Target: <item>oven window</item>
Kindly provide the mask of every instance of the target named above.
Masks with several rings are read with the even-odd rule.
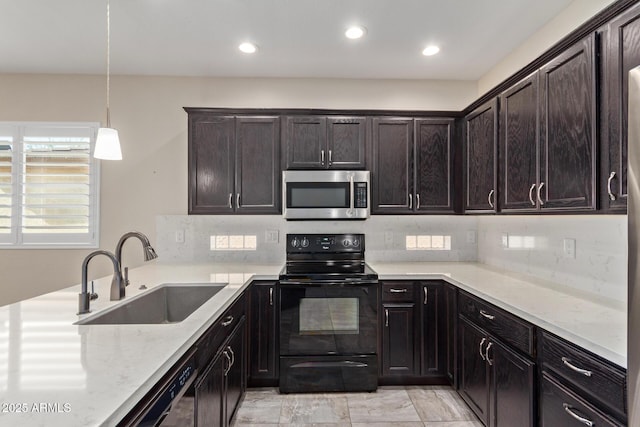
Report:
[[[358,298],[303,298],[300,300],[299,313],[300,335],[352,334],[359,334],[359,303]]]
[[[348,183],[287,183],[287,208],[346,208],[350,206],[349,199],[349,193],[350,191]]]

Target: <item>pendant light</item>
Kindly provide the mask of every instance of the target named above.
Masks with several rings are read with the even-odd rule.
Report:
[[[121,148],[117,129],[111,128],[110,119],[110,1],[107,0],[107,63],[106,108],[107,117],[106,126],[99,128],[94,151],[94,157],[99,159],[112,160],[122,160]]]

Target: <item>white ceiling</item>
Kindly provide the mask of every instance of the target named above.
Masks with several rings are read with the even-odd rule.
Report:
[[[516,47],[568,5],[572,0],[111,0],[111,68],[113,74],[263,77],[313,77],[477,80]],[[106,0],[0,0],[0,73],[104,73],[106,68]],[[368,31],[364,39],[355,41],[344,38],[345,28],[354,23],[364,25]],[[248,39],[259,45],[259,52],[250,56],[239,52],[237,46]],[[421,55],[422,48],[431,43],[441,46],[441,52],[432,58]]]

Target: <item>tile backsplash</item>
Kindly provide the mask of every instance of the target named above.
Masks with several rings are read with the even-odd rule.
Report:
[[[285,238],[287,233],[339,233],[350,232],[366,234],[366,259],[372,261],[474,261],[542,279],[570,291],[584,293],[618,302],[625,302],[627,297],[627,215],[567,215],[449,216],[445,215],[411,216],[376,215],[364,221],[286,221],[280,216],[234,216],[166,215],[157,217],[157,234],[154,246],[160,257],[158,262],[247,262],[263,264],[283,264],[285,255]]]
[[[167,215],[157,217],[157,235],[155,247],[162,262],[221,262],[284,263],[285,255],[285,238],[287,233],[366,233],[366,260],[375,261],[477,261],[476,240],[476,218],[461,216],[374,216],[364,221],[286,221],[280,216],[207,216]]]

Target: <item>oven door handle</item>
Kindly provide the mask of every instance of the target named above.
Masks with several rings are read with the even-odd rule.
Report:
[[[295,364],[290,366],[290,368],[308,368],[312,367],[327,368],[343,367],[350,368],[364,368],[368,367],[368,364],[360,362],[348,361],[334,361],[328,362],[316,361],[311,362],[304,362]]]

